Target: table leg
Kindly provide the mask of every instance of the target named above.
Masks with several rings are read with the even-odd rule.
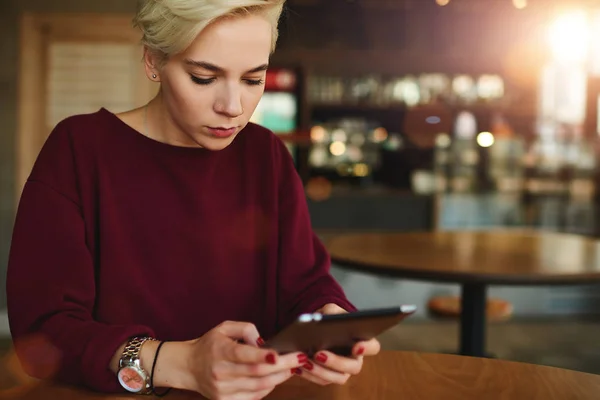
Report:
[[[485,357],[486,321],[486,285],[477,283],[462,284],[461,308],[460,355],[479,357]]]

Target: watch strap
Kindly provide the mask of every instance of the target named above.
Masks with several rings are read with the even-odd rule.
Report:
[[[139,359],[139,354],[141,350],[142,345],[147,341],[156,341],[157,339],[149,337],[132,337],[126,344],[121,357],[121,360],[125,361],[126,360],[131,360],[131,362]]]
[[[119,362],[119,368],[132,367],[139,369],[145,377],[144,388],[138,394],[152,394],[151,380],[148,372],[143,369],[140,359],[140,352],[143,344],[147,341],[157,341],[157,339],[150,337],[138,337],[131,337],[126,344]]]

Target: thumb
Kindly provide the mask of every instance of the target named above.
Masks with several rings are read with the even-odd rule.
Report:
[[[217,330],[224,335],[236,341],[242,340],[245,343],[252,346],[259,347],[264,343],[260,336],[259,332],[254,324],[245,322],[225,321],[217,327]]]

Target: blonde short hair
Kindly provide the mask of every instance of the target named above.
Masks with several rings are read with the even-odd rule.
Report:
[[[142,30],[142,44],[165,59],[186,50],[200,33],[210,24],[220,19],[255,14],[263,15],[272,25],[272,44],[271,51],[274,51],[278,36],[278,23],[284,4],[286,0],[139,0],[137,12],[132,24]]]

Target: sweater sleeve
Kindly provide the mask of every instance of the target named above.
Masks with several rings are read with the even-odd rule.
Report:
[[[279,328],[283,328],[299,315],[303,313],[314,312],[326,304],[333,302],[347,311],[356,311],[355,307],[346,297],[342,288],[330,273],[330,257],[324,246],[313,231],[302,182],[296,171],[291,157],[286,147],[278,140],[279,166],[279,237],[280,241],[279,254]]]
[[[53,379],[70,384],[84,386],[103,392],[122,391],[115,375],[109,369],[110,360],[120,345],[130,337],[138,335],[155,335],[151,328],[137,325],[119,326],[108,325],[94,320],[93,313],[95,302],[95,272],[93,258],[86,244],[85,225],[77,198],[75,159],[65,127],[59,125],[47,140],[21,196],[13,233],[7,275],[7,294],[9,323],[16,351],[25,371],[34,377],[42,379]]]

